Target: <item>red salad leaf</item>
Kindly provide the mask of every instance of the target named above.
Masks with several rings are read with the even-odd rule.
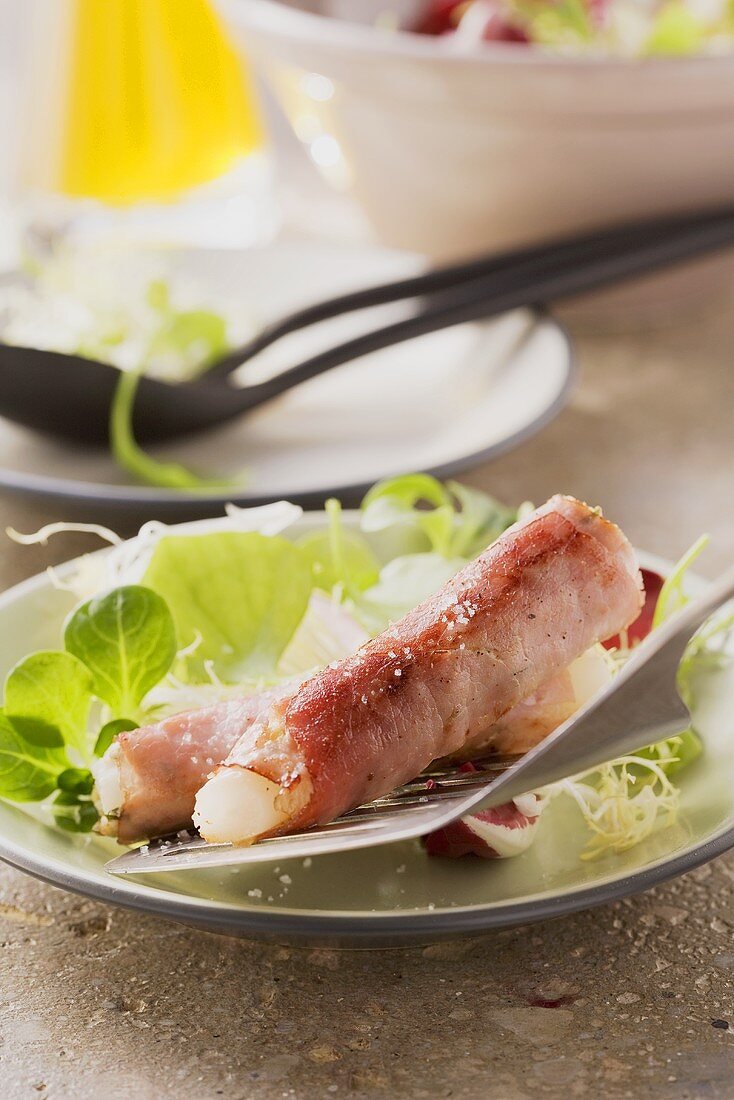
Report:
[[[487,827],[521,831],[528,830],[528,840],[538,818],[525,815],[513,801],[457,820],[423,838],[424,847],[429,855],[457,858],[470,854],[486,859],[502,858],[500,854],[488,841],[489,831]]]
[[[657,572],[642,568],[642,573],[645,595],[645,602],[638,618],[632,623],[627,632],[628,645],[631,646],[643,640],[650,632],[657,603],[665,579]],[[615,649],[620,648],[621,640],[618,634],[602,643],[606,649]]]

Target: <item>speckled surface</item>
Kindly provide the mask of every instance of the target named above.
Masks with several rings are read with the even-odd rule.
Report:
[[[226,940],[66,895],[7,868],[0,869],[0,1095],[12,1098],[155,1098],[171,1095],[204,1098],[439,1097],[514,1100],[535,1097],[727,1098],[734,1096],[734,853],[638,898],[534,927],[404,951],[360,952],[311,951]],[[639,546],[674,558],[705,529],[715,541],[701,568],[711,574],[734,558],[734,323],[729,302],[707,312],[689,314],[679,324],[631,335],[580,337],[581,383],[568,410],[527,447],[466,478],[506,499],[541,499],[559,489],[604,505]],[[2,547],[0,579],[4,587],[80,550],[86,543],[70,536],[43,550]],[[56,517],[16,500],[2,501],[2,522],[26,529]]]

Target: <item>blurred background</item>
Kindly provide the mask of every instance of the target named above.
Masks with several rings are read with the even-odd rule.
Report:
[[[317,505],[333,491],[353,501],[377,478],[420,468],[440,475],[482,469],[545,429],[574,393],[575,343],[654,333],[729,300],[731,262],[721,254],[563,304],[554,317],[529,309],[459,325],[362,357],[220,426],[156,441],[137,431],[136,390],[141,374],[171,383],[205,378],[207,367],[289,311],[333,295],[459,260],[642,219],[711,209],[726,204],[734,191],[734,10],[727,0],[43,0],[0,0],[0,126],[5,154],[0,163],[0,378],[0,486],[62,513],[174,518],[218,512],[228,499],[247,504],[283,497]],[[34,360],[8,355],[8,347],[67,353],[119,368],[129,377],[114,396],[112,413],[71,415],[79,400],[54,397],[54,415],[38,428],[45,376]],[[410,314],[404,303],[334,320],[291,337],[230,376],[236,386],[260,382],[326,347]]]

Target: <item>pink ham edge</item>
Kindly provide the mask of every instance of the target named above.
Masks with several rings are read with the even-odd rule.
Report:
[[[120,734],[106,760],[119,795],[109,799],[108,805],[115,805],[116,813],[111,817],[102,816],[99,832],[116,836],[123,844],[175,831],[190,822],[197,791],[215,766],[225,759],[244,731],[284,695],[293,695],[294,683],[290,682],[275,689],[259,692],[249,697],[221,702],[206,708],[173,716],[158,723]],[[103,783],[98,764],[96,771],[98,791]]]
[[[557,496],[505,534],[428,600],[350,658],[324,670],[301,687],[290,701],[284,698],[250,728],[198,795],[194,819],[207,839],[249,843],[258,837],[328,822],[354,806],[373,799],[415,776],[436,758],[455,755],[594,644],[623,629],[638,615],[642,601],[641,579],[632,548],[620,530],[594,510],[571,498]],[[257,829],[248,824],[248,799],[256,806]]]
[[[316,589],[311,594],[307,612],[280,660],[281,673],[290,678],[277,687],[170,717],[158,723],[121,734],[95,767],[96,799],[101,813],[100,832],[117,836],[122,844],[165,834],[190,826],[197,792],[215,766],[222,762],[247,728],[283,696],[291,697],[304,678],[301,670],[311,654],[329,660],[328,653],[349,654],[369,637],[349,612],[326,594]]]

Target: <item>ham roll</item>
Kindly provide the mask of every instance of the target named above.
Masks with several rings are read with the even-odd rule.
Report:
[[[121,734],[95,767],[96,800],[101,813],[99,832],[117,836],[123,844],[172,833],[191,824],[196,794],[216,765],[221,763],[251,724],[281,698],[290,698],[303,680],[306,663],[316,657],[319,665],[327,663],[334,651],[341,655],[353,652],[369,637],[355,619],[339,604],[318,590],[313,590],[306,613],[280,661],[281,673],[290,677],[279,686],[170,717],[157,723]]]
[[[566,669],[595,644],[626,628],[638,616],[643,600],[642,581],[633,550],[622,532],[595,510],[569,497],[557,496],[508,531],[429,599],[347,659],[334,664],[261,710],[197,795],[193,820],[207,840],[247,844],[265,836],[327,823],[355,806],[381,796],[420,773],[435,759],[456,758],[492,741],[492,728]]]
[[[292,696],[297,681],[276,688],[171,717],[156,724],[121,733],[95,769],[96,795],[102,815],[99,831],[107,835],[116,835],[122,844],[173,832],[191,823],[196,793],[214,767],[225,759],[242,735],[258,717],[284,696]]]

